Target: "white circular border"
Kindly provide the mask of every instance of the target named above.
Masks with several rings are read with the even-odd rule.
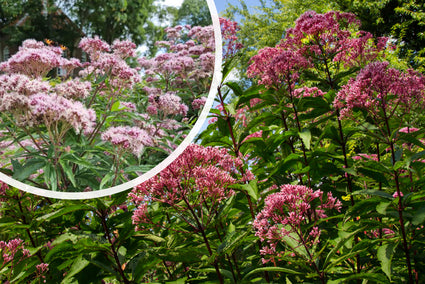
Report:
[[[206,119],[213,104],[217,88],[220,84],[222,75],[221,71],[222,57],[222,40],[219,19],[215,4],[213,0],[206,0],[209,8],[213,24],[215,43],[215,61],[214,72],[211,86],[208,97],[200,116],[192,129],[188,135],[178,147],[165,159],[151,170],[135,179],[119,185],[106,189],[88,192],[60,192],[43,189],[28,185],[14,179],[0,172],[0,180],[14,187],[29,193],[46,197],[71,200],[86,199],[90,199],[102,197],[115,194],[129,189],[151,178],[156,175],[165,168],[178,157],[193,140],[200,130]]]

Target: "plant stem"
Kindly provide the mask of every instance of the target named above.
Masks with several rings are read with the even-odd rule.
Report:
[[[183,196],[183,199],[187,206],[187,207],[191,213],[194,218],[197,225],[199,231],[200,231],[203,238],[205,244],[210,255],[211,257],[213,254],[210,245],[205,233],[204,228],[200,221],[199,221],[198,217],[194,211],[188,200],[187,200],[185,196]],[[224,283],[224,281],[219,268],[218,266],[217,259],[215,259],[213,264],[220,282],[222,284]]]
[[[400,187],[398,170],[393,169],[396,187],[396,191],[398,196],[398,206],[397,211],[398,211],[400,227],[402,235],[403,241],[403,248],[405,253],[407,268],[408,269],[409,283],[414,283],[411,264],[409,247],[408,246],[405,227],[404,223],[403,210],[404,208],[402,202],[401,190]],[[382,106],[384,117],[385,124],[388,136],[391,151],[392,161],[392,165],[394,166],[396,162],[395,152],[394,147],[394,142],[391,136],[391,132],[389,124],[389,120],[386,114],[385,104],[383,102]]]
[[[112,253],[115,261],[116,263],[117,269],[122,279],[125,284],[129,284],[130,282],[126,277],[122,268],[122,266],[118,257],[118,254],[113,241],[111,238],[109,229],[106,222],[107,217],[107,213],[104,211],[100,211],[102,212],[97,212],[97,213],[101,220],[102,226],[104,230],[107,239],[111,246]]]

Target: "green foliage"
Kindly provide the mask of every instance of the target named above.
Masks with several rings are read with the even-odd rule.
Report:
[[[180,25],[203,26],[211,25],[212,22],[210,13],[209,8],[205,0],[184,0],[181,6],[176,13],[173,26]]]

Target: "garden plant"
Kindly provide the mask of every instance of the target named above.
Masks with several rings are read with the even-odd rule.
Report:
[[[78,46],[86,54],[88,61],[84,62],[74,58],[68,59],[62,56],[64,47],[50,45],[30,39],[23,42],[18,52],[0,66],[3,73],[0,77],[1,142],[2,150],[1,170],[15,179],[38,187],[56,191],[88,191],[108,188],[135,178],[151,169],[171,153],[183,140],[189,132],[206,100],[214,67],[214,42],[212,26],[202,27],[179,26],[166,29],[167,41],[157,42],[160,52],[153,58],[137,57],[135,43],[117,40],[110,45],[98,38],[83,38]]]
[[[425,141],[423,108],[425,97],[425,76],[399,61],[397,43],[388,38],[376,38],[369,32],[361,31],[359,20],[351,13],[331,11],[322,14],[310,10],[300,16],[276,46],[259,49],[249,62],[246,74],[234,75],[245,48],[237,41],[238,23],[220,19],[224,46],[223,79],[217,90],[216,106],[212,111],[209,125],[180,156],[158,175],[126,192],[95,200],[64,201],[30,195],[3,184],[1,191],[1,280],[10,282],[55,283],[421,283],[425,281],[424,236],[425,209],[424,170]],[[168,92],[167,79],[155,82]]]

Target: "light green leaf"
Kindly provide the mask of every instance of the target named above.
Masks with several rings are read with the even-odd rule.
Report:
[[[303,142],[305,146],[308,150],[310,149],[311,137],[311,133],[309,129],[303,129],[300,133],[299,131],[299,135]]]

